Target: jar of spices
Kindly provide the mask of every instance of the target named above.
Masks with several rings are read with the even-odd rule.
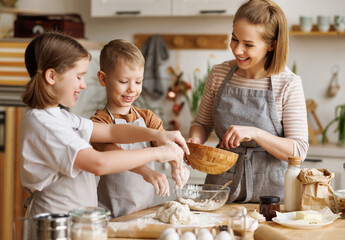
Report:
[[[71,222],[72,220],[71,229],[71,240],[107,240],[107,233],[108,217],[109,213],[103,208],[97,207],[83,207],[72,210],[71,215]]]
[[[261,196],[260,199],[260,212],[266,219],[266,221],[272,221],[272,218],[276,217],[276,211],[280,211],[280,197],[274,196]]]

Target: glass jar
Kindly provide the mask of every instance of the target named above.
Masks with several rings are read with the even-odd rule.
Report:
[[[261,196],[260,199],[260,212],[266,219],[266,221],[272,221],[272,218],[276,217],[276,211],[280,211],[280,197],[274,196]]]
[[[234,231],[235,231],[239,234],[244,238],[245,238],[246,228],[246,217],[247,211],[245,207],[241,206],[231,206],[229,214],[228,227],[229,232]]]
[[[84,207],[75,209],[71,213],[71,222],[72,220],[71,229],[71,240],[107,240],[107,233],[108,217],[109,213],[103,208],[97,207]]]

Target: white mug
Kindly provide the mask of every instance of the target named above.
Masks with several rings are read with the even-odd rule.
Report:
[[[334,23],[335,29],[339,32],[343,32],[345,29],[345,15],[336,15],[334,18]]]
[[[310,32],[312,30],[313,22],[313,18],[310,16],[300,16],[299,22],[301,30],[301,31],[306,32]]]
[[[330,27],[330,16],[326,16],[320,15],[321,16],[317,16],[317,25],[320,32],[328,32]]]

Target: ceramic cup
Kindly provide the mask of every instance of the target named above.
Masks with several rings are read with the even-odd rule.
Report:
[[[343,32],[345,29],[345,15],[336,15],[334,18],[334,25],[337,31],[339,32]]]
[[[310,16],[300,16],[299,22],[301,30],[301,31],[306,32],[310,32],[312,29],[313,22],[313,18]]]
[[[328,32],[330,27],[330,16],[326,16],[320,15],[322,16],[317,16],[317,25],[320,32]]]

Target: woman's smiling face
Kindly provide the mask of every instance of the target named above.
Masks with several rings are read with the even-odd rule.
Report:
[[[235,22],[233,26],[233,31],[231,40],[230,47],[236,59],[238,67],[246,72],[250,72],[253,73],[263,71],[266,60],[267,52],[273,50],[273,48],[271,45],[266,43],[262,37],[263,27],[262,25],[256,25],[248,23],[248,20],[242,19]]]

